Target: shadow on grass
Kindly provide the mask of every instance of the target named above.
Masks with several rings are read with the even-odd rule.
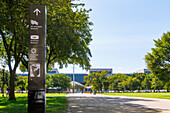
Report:
[[[8,98],[2,97],[0,97],[0,113],[27,113],[28,100],[27,97],[16,97],[16,101],[8,101]],[[47,105],[46,106],[46,113],[66,113],[67,108],[68,104],[67,106],[67,101],[66,97],[47,97],[46,100]]]
[[[66,97],[47,97],[46,100],[47,103],[46,108],[46,113],[66,113],[67,107],[68,106]]]
[[[27,97],[18,97],[17,96],[16,101],[11,101],[13,100],[9,101],[8,102],[8,98],[2,97],[0,97],[0,113],[27,113],[27,106],[28,100],[27,102]]]

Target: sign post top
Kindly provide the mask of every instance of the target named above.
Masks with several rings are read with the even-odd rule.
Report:
[[[35,19],[37,18],[42,19],[46,18],[46,15],[47,11],[45,5],[31,5],[29,6],[30,12],[30,18]]]

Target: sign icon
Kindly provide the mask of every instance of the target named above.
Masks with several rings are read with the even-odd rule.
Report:
[[[35,63],[35,64],[30,65],[30,77],[40,77],[40,64],[39,63]]]
[[[31,20],[31,24],[34,25],[38,25],[38,22],[35,20]]]
[[[33,54],[37,53],[37,49],[36,48],[32,48],[31,51],[32,55]]]
[[[31,56],[30,54],[30,59],[32,60],[36,59],[36,57],[33,53]]]
[[[33,13],[37,13],[36,14],[37,17],[40,12],[41,14],[41,12],[38,8],[34,10]]]
[[[31,39],[39,39],[39,35],[31,35]]]

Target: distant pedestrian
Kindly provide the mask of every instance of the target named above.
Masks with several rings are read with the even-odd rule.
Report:
[[[92,94],[92,90],[90,90],[90,94]]]
[[[96,95],[96,91],[94,90],[93,94]]]

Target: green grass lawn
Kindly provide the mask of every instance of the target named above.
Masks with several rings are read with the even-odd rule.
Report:
[[[49,97],[51,97],[62,96],[66,96],[68,94],[66,93],[46,93],[46,96]]]
[[[101,94],[106,95],[119,96],[126,96],[139,97],[153,98],[159,98],[166,99],[170,99],[170,93],[103,93]]]
[[[16,96],[16,101],[8,101],[8,97],[2,97],[2,94],[0,94],[0,113],[27,113],[27,108],[28,104],[27,93],[17,93],[15,94]],[[63,95],[67,95],[66,94],[61,94],[63,93],[59,94],[47,94],[46,103],[47,103],[46,108],[46,113],[66,113],[67,106],[68,106],[66,97]]]

